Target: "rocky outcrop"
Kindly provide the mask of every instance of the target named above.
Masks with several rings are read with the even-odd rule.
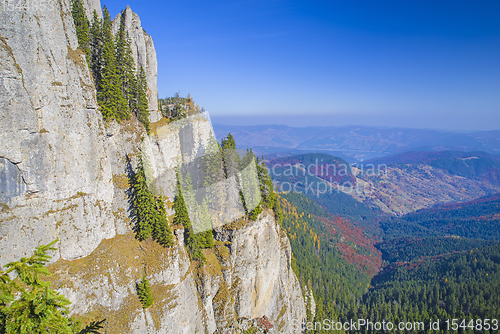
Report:
[[[148,97],[151,122],[157,122],[161,116],[158,110],[157,70],[157,62],[156,53],[152,37],[148,35],[141,25],[141,21],[138,15],[127,6],[123,13],[120,13],[114,18],[112,27],[114,35],[118,31],[121,19],[121,15],[123,15],[125,19],[125,27],[131,40],[132,55],[138,71],[142,65],[145,71],[148,88],[147,93]]]
[[[234,306],[236,314],[241,318],[254,319],[266,315],[274,326],[274,330],[278,333],[297,333],[295,325],[305,319],[306,309],[299,282],[291,268],[291,247],[286,234],[275,221],[272,212],[264,211],[256,221],[248,221],[240,220],[217,229],[215,236],[217,240],[228,243],[230,254],[229,263],[224,264],[231,269],[225,275],[226,284],[233,287],[232,295],[234,299]]]
[[[299,284],[290,267],[291,252],[288,240],[270,213],[263,213],[257,221],[241,221],[218,231],[215,249],[205,250],[207,264],[201,268],[191,263],[184,249],[182,228],[175,227],[175,246],[166,250],[151,240],[138,243],[132,231],[130,196],[130,177],[136,168],[139,154],[146,151],[150,158],[151,172],[163,194],[168,197],[167,206],[170,213],[175,187],[175,168],[180,160],[190,162],[204,153],[212,130],[209,121],[198,115],[171,131],[164,118],[152,123],[151,136],[147,136],[142,125],[134,118],[119,124],[113,121],[105,123],[97,106],[93,84],[83,53],[79,51],[71,13],[71,0],[48,1],[53,10],[4,11],[0,15],[0,266],[29,254],[38,246],[59,238],[51,267],[55,287],[72,300],[71,313],[85,320],[95,316],[107,317],[107,333],[211,333],[224,328],[238,328],[241,317],[268,317],[278,332],[289,333],[289,320],[305,318],[305,308]],[[143,310],[136,293],[136,284],[144,272],[152,285],[155,302],[150,308]],[[98,1],[85,1],[87,12],[100,7]],[[140,22],[128,8],[126,13],[140,28]],[[143,33],[146,52],[155,52]],[[156,56],[143,60],[156,69]]]
[[[97,13],[99,18],[103,18],[102,11],[100,1],[101,0],[83,0],[83,2],[87,17],[90,21],[92,21],[94,9]]]

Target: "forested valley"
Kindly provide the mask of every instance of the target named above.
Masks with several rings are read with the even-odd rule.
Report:
[[[307,195],[304,185],[299,192],[279,192],[284,215],[283,225],[290,239],[293,253],[293,267],[305,291],[313,291],[316,306],[308,304],[308,333],[327,333],[332,329],[323,322],[333,325],[337,322],[343,323],[365,319],[372,322],[417,323],[423,322],[425,327],[404,331],[424,333],[429,331],[429,322],[440,322],[439,331],[436,327],[433,332],[450,332],[453,319],[458,319],[453,328],[461,333],[484,332],[494,332],[498,327],[498,323],[494,326],[491,320],[500,318],[500,245],[498,231],[500,212],[498,195],[487,196],[470,202],[442,205],[417,211],[400,217],[380,212],[353,200],[341,191],[318,195],[313,193]],[[336,330],[340,332],[377,332],[377,329],[364,327],[357,330]],[[275,180],[279,183],[288,182],[282,172]],[[291,182],[297,182],[302,173],[293,173]],[[308,182],[320,182],[312,176]],[[286,158],[295,163],[294,159]]]

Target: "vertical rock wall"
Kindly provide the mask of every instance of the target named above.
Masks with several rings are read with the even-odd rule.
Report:
[[[2,192],[2,202],[8,206],[0,214],[0,239],[1,265],[31,252],[34,246],[60,238],[60,257],[72,258],[88,254],[105,238],[114,237],[114,222],[110,210],[113,197],[112,175],[107,152],[107,144],[102,118],[97,108],[93,83],[83,53],[79,50],[71,12],[70,1],[53,1],[46,1],[45,8],[32,9],[4,8],[0,18],[0,154],[3,162],[2,177],[6,183],[16,179],[17,185],[11,183]]]

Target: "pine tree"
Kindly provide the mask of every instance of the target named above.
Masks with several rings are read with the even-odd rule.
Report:
[[[240,177],[239,182],[242,192],[242,200],[245,206],[245,211],[248,213],[260,204],[261,199],[260,195],[259,182],[255,163],[255,156],[252,150],[253,149],[249,149],[241,161],[240,168]]]
[[[149,307],[153,304],[154,300],[149,282],[146,278],[144,274],[143,275],[141,282],[137,283],[137,293],[141,303],[142,304],[144,309],[148,308]]]
[[[189,194],[189,179],[189,175],[186,176],[188,180],[185,182],[178,171],[177,176],[177,193],[174,199],[174,208],[175,214],[173,222],[175,224],[181,224],[184,228],[184,239],[186,247],[188,247],[190,256],[192,260],[199,261],[202,263],[204,263],[206,259],[200,247],[200,241],[198,237],[194,232],[192,227],[182,189],[188,189],[188,200],[191,200],[191,194]],[[181,188],[181,182],[186,184]]]
[[[271,210],[273,208],[275,203],[276,197],[274,190],[274,186],[272,182],[271,178],[268,173],[264,158],[263,157],[261,162],[257,157],[256,163],[257,161],[257,174],[259,178],[260,187],[262,200],[264,205]]]
[[[171,109],[167,107],[167,112],[165,116],[172,119],[177,120],[184,118],[187,116],[186,110],[183,104],[185,100],[179,96],[179,92],[176,92],[175,96],[172,98],[168,98],[168,103],[169,101],[173,105]]]
[[[177,194],[174,198],[174,204],[173,208],[175,212],[173,223],[175,225],[181,225],[184,227],[189,226],[190,222],[188,213],[183,196],[182,195],[182,191],[178,182],[177,190]]]
[[[218,214],[223,206],[225,205],[226,199],[226,183],[224,182],[225,176],[221,148],[211,132],[205,155],[200,159],[201,165],[201,170],[203,177],[203,182],[202,186],[204,186],[206,203],[212,222],[213,226],[220,226],[222,223]]]
[[[47,251],[57,249],[52,246],[57,240],[49,244],[37,247],[33,255],[28,258],[23,258],[19,261],[10,263],[5,266],[7,270],[1,273],[2,290],[9,293],[3,296],[2,300],[6,297],[9,304],[3,303],[0,307],[1,312],[5,321],[2,325],[6,333],[73,333],[69,320],[66,316],[70,302],[62,295],[58,294],[55,290],[50,289],[50,282],[43,281],[42,277],[50,275],[50,273],[45,266],[51,257],[47,255]],[[9,274],[15,272],[20,279],[20,284],[10,279]],[[16,292],[20,292],[19,298],[14,299]]]
[[[134,60],[132,55],[131,44],[128,32],[125,29],[125,15],[123,11],[120,20],[120,26],[116,36],[116,58],[118,66],[118,71],[121,81],[121,87],[123,94],[127,100],[127,105],[129,110],[133,110],[136,103],[137,80]]]
[[[276,194],[275,193],[276,197],[274,204],[273,211],[275,215],[275,220],[281,225],[284,219],[284,216],[283,211],[281,207],[280,200],[279,196]]]
[[[203,175],[203,187],[207,187],[218,183],[224,180],[224,169],[222,157],[222,152],[219,143],[215,140],[215,136],[210,132],[209,141],[207,147],[206,154],[200,158],[201,163],[201,167]]]
[[[136,89],[136,101],[134,110],[138,119],[145,127],[148,134],[150,130],[149,117],[148,105],[147,92],[148,87],[147,86],[147,82],[145,72],[142,66],[141,66],[136,80],[137,84]]]
[[[204,198],[201,204],[202,205],[198,205],[197,214],[198,212],[198,222],[202,231],[196,235],[198,241],[201,248],[212,248],[214,244],[213,238],[212,225],[207,203]]]
[[[96,10],[93,11],[93,16],[89,34],[90,56],[90,66],[96,88],[99,93],[100,90],[101,75],[102,63],[103,40],[102,31],[102,20],[99,18]]]
[[[174,245],[173,237],[172,236],[172,232],[168,223],[166,212],[164,205],[163,199],[160,197],[156,199],[156,205],[158,218],[155,220],[155,224],[153,230],[153,234],[158,243],[165,247],[170,247]]]
[[[129,118],[127,101],[124,96],[121,87],[121,81],[117,66],[114,39],[111,30],[112,22],[106,6],[103,7],[103,16],[104,16],[102,28],[103,44],[101,78],[98,93],[98,100],[103,116],[106,120],[115,119],[118,121]]]
[[[159,215],[156,209],[156,202],[153,195],[148,187],[144,166],[144,162],[142,156],[140,156],[136,174],[135,175],[133,187],[134,191],[134,197],[133,202],[135,209],[135,214],[137,221],[136,230],[138,239],[143,240],[149,238],[153,232],[154,226],[159,226],[158,219],[159,221]]]
[[[0,333],[41,334],[74,334],[98,333],[104,320],[92,322],[79,332],[79,323],[66,316],[69,311],[68,306],[71,302],[56,291],[50,288],[51,283],[44,280],[45,277],[51,275],[46,266],[51,257],[46,253],[57,249],[51,246],[59,240],[55,240],[47,245],[43,245],[36,248],[34,254],[27,258],[23,258],[19,261],[12,262],[5,265],[6,271],[0,270]],[[15,280],[10,279],[12,275],[17,276]]]
[[[75,27],[79,46],[85,54],[87,61],[90,66],[90,59],[89,36],[89,21],[86,15],[82,0],[72,0],[72,15],[74,22]]]

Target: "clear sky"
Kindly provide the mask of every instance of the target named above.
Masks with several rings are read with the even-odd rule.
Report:
[[[179,91],[182,97],[189,93],[216,121],[230,120],[234,123],[273,119],[272,123],[287,123],[287,115],[304,125],[338,125],[353,124],[472,130],[500,129],[500,1],[421,0],[373,1],[284,1],[276,0],[192,1],[188,0],[170,1],[102,0],[113,16],[128,5],[140,16],[144,29],[153,37],[158,57],[158,84],[160,97],[172,96]]]

